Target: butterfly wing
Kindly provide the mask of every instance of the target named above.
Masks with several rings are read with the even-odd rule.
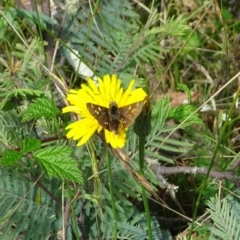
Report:
[[[98,122],[104,129],[110,130],[110,120],[108,112],[108,108],[95,104],[91,103],[87,103],[86,106],[90,113]]]
[[[140,101],[135,103],[119,108],[121,109],[118,110],[120,110],[122,122],[123,128],[127,128],[132,124],[135,119],[141,112],[144,105],[144,101]]]

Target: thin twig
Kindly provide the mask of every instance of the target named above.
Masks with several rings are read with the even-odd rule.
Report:
[[[154,172],[158,178],[160,177],[172,175],[177,174],[181,174],[179,173],[186,174],[194,174],[192,175],[201,174],[206,175],[208,171],[208,168],[203,167],[197,168],[199,167],[186,167],[188,166],[182,167],[179,166],[175,167],[167,167],[155,164],[149,167],[154,171]],[[233,171],[220,172],[215,170],[211,170],[209,174],[209,176],[210,176],[216,179],[221,180],[225,179],[230,181],[234,183],[238,186],[240,186],[240,178],[234,176]]]

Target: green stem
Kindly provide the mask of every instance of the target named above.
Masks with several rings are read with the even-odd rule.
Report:
[[[149,208],[148,203],[146,191],[143,185],[142,186],[142,197],[144,205],[146,215],[148,230],[148,239],[151,240],[152,240],[152,234],[151,221]],[[139,166],[140,172],[143,176],[144,174],[144,153],[145,141],[145,137],[139,137]]]
[[[114,229],[113,228],[114,232],[113,235],[114,233],[113,239],[116,240],[117,238],[117,225],[116,212],[115,201],[113,191],[112,177],[111,170],[111,157],[110,152],[111,151],[107,150],[107,162],[108,172],[109,186],[111,198],[112,208],[113,215]]]

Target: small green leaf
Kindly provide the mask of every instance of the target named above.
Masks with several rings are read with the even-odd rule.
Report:
[[[76,160],[70,157],[69,156],[72,151],[72,149],[66,146],[53,146],[55,147],[50,147],[43,149],[37,150],[39,151],[35,152],[33,156],[41,163],[49,177],[52,178],[53,176],[57,176],[61,178],[61,179],[65,179],[76,182],[81,183],[83,182],[82,175],[79,169],[78,168]]]
[[[59,109],[55,106],[53,102],[45,98],[38,98],[34,103],[30,104],[28,108],[25,111],[23,115],[23,121],[28,121],[34,118],[38,118],[42,117],[51,118],[55,116],[60,113]]]
[[[26,138],[23,143],[22,148],[22,152],[23,154],[37,150],[41,147],[41,141],[37,139],[33,138]]]
[[[12,150],[7,150],[3,152],[2,157],[2,164],[3,166],[7,166],[16,162],[20,160],[20,158],[24,155],[20,152],[19,152]]]

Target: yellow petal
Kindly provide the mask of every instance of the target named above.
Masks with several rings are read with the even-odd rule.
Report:
[[[126,91],[123,93],[119,103],[119,106],[129,105],[128,104],[127,100],[132,91],[133,83],[134,85],[134,80],[132,80],[129,85]]]
[[[109,87],[110,91],[109,89],[110,93],[110,99],[108,100],[112,101],[116,101],[115,100],[116,91],[118,91],[117,86],[117,77],[116,75],[112,75],[111,80],[111,82]]]
[[[90,102],[94,102],[95,96],[96,95],[92,89],[84,84],[82,84],[82,89],[80,90],[81,96],[81,98],[85,100],[85,102],[92,101]]]
[[[123,131],[118,134],[113,133],[115,132],[110,132],[107,130],[104,131],[105,135],[106,142],[110,144],[113,148],[120,148],[124,147],[124,145],[126,141],[126,135],[124,131]]]
[[[83,135],[83,136],[79,142],[78,142],[77,146],[80,146],[86,143],[92,136],[95,132],[97,130],[94,128],[90,128],[87,133],[88,134]]]
[[[121,107],[121,100],[123,92],[123,88],[120,88],[116,95],[115,100],[118,104],[118,107]]]
[[[67,138],[72,138],[75,140],[82,138],[86,139],[87,137],[88,139],[92,136],[99,126],[97,121],[93,118],[85,118],[70,124],[65,128],[71,130],[66,134]]]
[[[68,107],[64,107],[62,110],[63,113],[70,112],[78,113],[78,115],[81,111],[78,107],[74,106],[66,106]]]
[[[89,78],[88,81],[88,83],[94,93],[94,94],[99,95],[100,93],[99,94],[99,89],[97,87],[95,83],[92,79]]]

